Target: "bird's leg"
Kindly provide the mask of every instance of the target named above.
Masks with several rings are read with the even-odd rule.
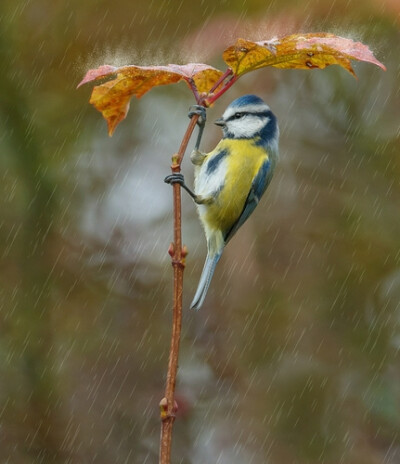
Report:
[[[194,200],[196,204],[201,205],[209,205],[213,203],[214,202],[214,198],[212,196],[206,197],[200,195],[196,195],[196,197]]]
[[[205,160],[205,159],[207,156],[207,154],[194,149],[193,150],[190,156],[191,162],[196,166],[201,166]]]
[[[188,117],[191,118],[195,115],[199,116],[197,123],[199,127],[199,131],[198,135],[194,149],[194,151],[199,151],[199,148],[204,129],[206,121],[206,109],[204,106],[200,105],[194,105],[189,108]]]
[[[203,133],[205,125],[206,119],[206,108],[201,105],[194,105],[189,108],[188,117],[191,118],[195,115],[199,115],[197,122],[199,127],[199,131],[195,146],[191,156],[191,160],[193,164],[201,165],[206,155],[201,153],[199,150],[199,147]],[[210,199],[197,195],[185,184],[184,177],[181,173],[173,173],[165,178],[164,182],[171,184],[177,183],[180,184],[183,189],[185,189],[197,204],[205,204],[210,203]]]
[[[205,125],[206,119],[206,107],[199,105],[194,105],[189,108],[188,117],[190,118],[194,115],[199,115],[197,122],[199,127],[199,131],[195,146],[192,152],[190,157],[193,164],[200,166],[204,161],[206,154],[199,151],[199,148]]]
[[[164,182],[165,182],[172,185],[172,184],[177,183],[188,192],[188,193],[193,199],[196,204],[209,204],[213,202],[213,198],[211,197],[204,197],[200,195],[196,195],[185,183],[183,174],[179,173],[174,173],[165,177]]]
[[[172,185],[172,184],[177,183],[188,192],[191,197],[195,200],[197,196],[196,195],[185,183],[185,182],[183,174],[179,173],[174,173],[165,177],[164,182],[165,182]]]

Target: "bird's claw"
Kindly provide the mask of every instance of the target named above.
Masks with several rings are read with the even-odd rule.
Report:
[[[197,121],[198,126],[204,126],[206,121],[206,109],[204,106],[200,105],[194,105],[189,108],[188,117],[191,118],[195,115],[198,115],[199,117]]]
[[[164,182],[173,185],[171,184],[177,183],[181,185],[181,186],[184,185],[184,178],[183,174],[179,173],[174,173],[165,177]]]
[[[193,191],[189,189],[185,183],[183,174],[179,173],[174,173],[165,177],[164,182],[165,182],[172,185],[176,183],[180,185],[183,189],[185,189],[192,198],[193,198],[196,202],[197,196]]]

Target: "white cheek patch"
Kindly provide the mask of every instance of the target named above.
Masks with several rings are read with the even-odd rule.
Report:
[[[228,121],[227,128],[230,133],[234,134],[235,138],[250,138],[261,131],[269,122],[270,118],[266,116],[263,117],[247,115],[245,118],[236,120]]]
[[[195,179],[195,194],[203,196],[213,196],[222,188],[226,176],[227,168],[227,160],[223,158],[214,171],[207,172],[208,162],[204,162],[196,174]]]

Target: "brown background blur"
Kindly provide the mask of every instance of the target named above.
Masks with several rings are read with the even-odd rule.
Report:
[[[153,90],[140,101],[132,100],[130,113],[110,140],[104,119],[88,104],[90,86],[75,90],[87,69],[103,64],[151,64],[205,62],[224,69],[220,52],[238,36],[258,40],[293,32],[329,31],[367,43],[388,69],[386,73],[370,64],[354,63],[358,82],[338,66],[315,72],[265,69],[246,75],[208,112],[209,122],[219,117],[228,103],[240,94],[255,93],[265,99],[279,118],[281,158],[273,182],[256,211],[225,250],[205,305],[197,314],[185,309],[177,396],[180,407],[174,433],[173,454],[175,463],[328,464],[391,464],[400,463],[400,187],[399,4],[398,0],[336,1],[135,1],[72,0],[59,2],[2,0],[0,6],[0,154],[1,172],[0,237],[0,463],[157,463],[159,424],[158,403],[163,394],[170,335],[172,279],[167,249],[172,237],[171,188],[162,182],[188,122],[187,111],[193,100],[184,83]],[[183,302],[189,307],[205,257],[205,241],[191,199],[184,197],[184,240],[189,248]],[[211,150],[221,134],[211,123],[207,127],[202,149]],[[183,169],[190,183],[193,170],[187,158]]]

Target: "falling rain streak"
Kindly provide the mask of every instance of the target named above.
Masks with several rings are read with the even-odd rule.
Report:
[[[187,124],[187,108],[193,103],[182,85],[153,90],[144,99],[132,101],[130,113],[111,140],[105,135],[105,123],[87,103],[89,89],[74,90],[85,69],[103,64],[187,62],[189,56],[219,67],[218,57],[233,37],[266,38],[300,31],[323,30],[366,42],[388,69],[386,74],[366,64],[355,64],[358,81],[338,69],[299,71],[264,70],[245,77],[208,111],[211,123],[234,97],[251,92],[262,96],[278,116],[281,130],[281,159],[271,186],[254,214],[229,245],[215,275],[208,301],[196,315],[188,310],[204,259],[205,243],[191,199],[183,199],[183,239],[189,250],[185,270],[183,335],[177,390],[178,410],[173,443],[173,462],[201,464],[205,462],[265,464],[354,463],[400,463],[400,370],[400,251],[399,68],[396,45],[399,38],[398,3],[372,1],[361,8],[359,1],[283,2],[232,1],[228,2],[121,2],[115,6],[96,2],[2,2],[0,6],[0,126],[2,199],[0,225],[1,242],[0,339],[0,461],[12,463],[158,463],[159,418],[158,403],[162,396],[170,332],[171,272],[167,251],[171,238],[171,189],[162,182]],[[208,123],[202,149],[211,150],[221,134]],[[189,161],[182,167],[189,184],[193,170]]]

